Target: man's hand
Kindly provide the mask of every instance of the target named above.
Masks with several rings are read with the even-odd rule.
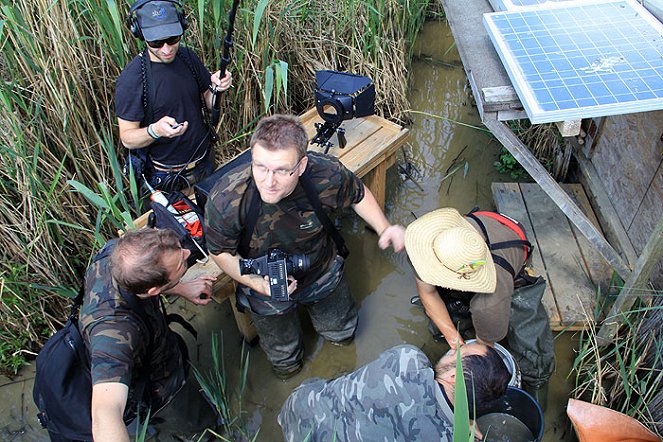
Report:
[[[230,71],[226,70],[224,77],[220,79],[220,71],[216,71],[211,77],[211,81],[212,85],[216,86],[218,90],[224,91],[230,88],[232,84],[232,75]]]
[[[151,125],[152,131],[154,134],[161,138],[172,138],[180,136],[187,130],[188,126],[188,121],[180,122],[176,121],[173,117],[168,116],[164,116],[159,120]]]
[[[384,230],[380,235],[378,242],[379,247],[384,250],[391,245],[395,252],[401,252],[404,248],[404,242],[405,228],[400,225],[391,225]]]
[[[269,276],[265,275],[263,278],[263,284],[262,288],[263,290],[258,293],[268,298],[272,297],[271,296],[271,292],[269,282]],[[297,282],[292,275],[288,275],[288,279],[290,282],[288,286],[288,295],[291,295],[297,288]]]
[[[201,276],[201,277],[191,281],[185,282],[182,281],[174,287],[166,292],[168,294],[172,294],[180,296],[186,299],[190,302],[197,305],[206,305],[211,301],[212,291],[212,286],[217,277],[207,276]]]
[[[462,337],[458,331],[454,329],[452,332],[448,332],[443,335],[450,348],[455,351],[459,349],[459,346],[464,345],[464,341]]]

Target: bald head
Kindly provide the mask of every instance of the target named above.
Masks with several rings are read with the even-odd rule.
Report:
[[[164,253],[181,249],[178,237],[173,231],[166,229],[160,230],[145,228],[129,232],[119,239],[111,255],[111,270],[113,278],[122,288],[133,294],[145,294],[150,288],[163,286],[169,282],[169,273],[163,262]]]

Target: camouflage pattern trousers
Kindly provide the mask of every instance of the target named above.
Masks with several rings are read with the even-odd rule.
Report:
[[[357,327],[358,313],[343,271],[343,258],[337,257],[329,269],[314,283],[307,287],[297,289],[293,296],[293,300],[286,302],[273,302],[264,297],[253,293],[246,287],[240,286],[240,304],[250,308],[253,321],[260,339],[259,343],[274,368],[279,371],[287,372],[299,366],[303,357],[303,336],[297,306],[302,304],[306,309],[316,331],[328,341],[337,342],[352,338]]]

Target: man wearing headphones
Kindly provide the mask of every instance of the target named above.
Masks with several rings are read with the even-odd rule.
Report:
[[[123,70],[116,82],[115,105],[121,141],[130,151],[130,159],[135,173],[144,175],[152,187],[173,190],[187,187],[207,176],[214,168],[213,140],[217,137],[207,115],[212,105],[212,89],[227,90],[231,85],[231,75],[227,70],[222,79],[218,70],[212,76],[196,54],[188,48],[180,47],[180,42],[187,25],[181,3],[175,0],[140,0],[131,7],[128,19],[130,28],[134,36],[146,43],[145,51],[135,57]]]

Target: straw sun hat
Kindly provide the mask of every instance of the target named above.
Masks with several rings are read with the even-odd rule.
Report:
[[[442,208],[429,213],[419,218],[407,227],[405,235],[405,248],[419,278],[426,283],[450,289],[483,293],[493,293],[496,288],[496,270],[491,254],[483,237],[455,208]]]

